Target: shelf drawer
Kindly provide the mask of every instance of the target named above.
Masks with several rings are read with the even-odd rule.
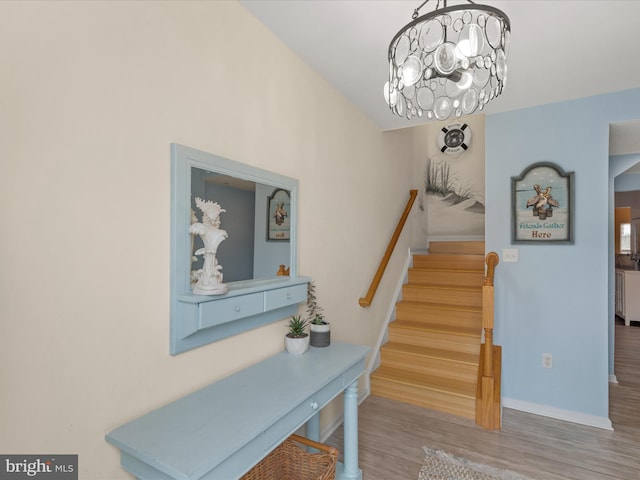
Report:
[[[203,303],[199,305],[199,328],[203,329],[242,318],[258,314],[264,312],[263,293],[254,293],[245,295]]]
[[[265,445],[265,449],[271,448],[275,443],[279,443],[289,434],[294,431],[315,415],[333,398],[343,391],[343,379],[341,375],[324,386],[310,397],[302,402],[294,408],[286,415],[270,426],[264,433]]]
[[[266,291],[265,294],[265,311],[273,310],[276,309],[306,301],[307,297],[307,284],[302,284]]]

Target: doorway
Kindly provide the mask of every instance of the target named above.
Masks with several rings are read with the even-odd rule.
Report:
[[[616,329],[616,312],[620,310],[619,299],[616,295],[616,266],[620,266],[621,260],[625,260],[625,254],[620,244],[621,236],[619,230],[622,219],[615,220],[615,208],[628,208],[629,220],[640,217],[640,120],[610,124],[609,172],[610,192],[609,253],[609,357],[609,379],[611,383],[618,383],[615,371],[615,356],[616,332],[625,332],[618,325]],[[611,414],[611,404],[609,408]]]

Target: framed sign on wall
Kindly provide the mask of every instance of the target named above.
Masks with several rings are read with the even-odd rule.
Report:
[[[540,162],[531,165],[524,169],[520,175],[511,178],[512,186],[512,243],[543,243],[570,244],[574,243],[573,230],[573,224],[574,172],[566,172],[560,167],[552,163]]]

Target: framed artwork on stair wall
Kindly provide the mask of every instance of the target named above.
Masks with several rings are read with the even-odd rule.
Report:
[[[526,167],[519,176],[511,177],[512,189],[512,243],[573,244],[574,192],[574,172],[566,172],[556,164],[545,162],[539,162]]]

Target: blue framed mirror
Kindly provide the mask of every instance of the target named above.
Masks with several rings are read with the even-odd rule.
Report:
[[[178,144],[171,144],[171,312],[170,353],[174,355],[287,317],[297,312],[299,303],[306,301],[308,278],[297,276],[297,214],[298,180]]]

